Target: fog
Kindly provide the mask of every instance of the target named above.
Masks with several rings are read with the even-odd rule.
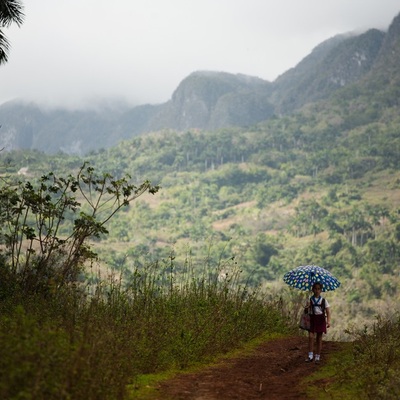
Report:
[[[0,104],[15,99],[34,101],[44,105],[76,108],[104,101],[125,102],[131,105],[166,102],[180,82],[193,71],[209,70],[248,74],[272,81],[279,75],[294,66],[318,44],[336,34],[373,28],[385,30],[400,10],[399,0],[338,0],[332,1],[310,0],[125,0],[32,0],[24,2],[25,22],[20,28],[14,26],[2,29],[11,42],[9,62],[0,67]]]

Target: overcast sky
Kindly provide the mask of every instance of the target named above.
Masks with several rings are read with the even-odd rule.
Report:
[[[0,104],[13,99],[23,99],[49,105],[77,108],[104,98],[126,101],[131,104],[160,103],[167,101],[180,82],[194,70],[211,70],[252,75],[271,81],[299,62],[319,43],[339,33],[375,28],[386,30],[393,19],[400,11],[400,0],[112,0],[24,0],[25,21],[21,28],[13,27],[4,30],[12,45],[8,63],[0,67]]]

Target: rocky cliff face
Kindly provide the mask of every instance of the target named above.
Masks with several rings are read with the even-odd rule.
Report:
[[[312,53],[291,70],[279,77],[274,84],[272,99],[278,113],[284,114],[299,108],[305,104],[329,97],[335,91],[358,81],[369,72],[375,62],[385,36],[383,32],[374,29],[360,35],[340,35],[328,40],[315,48]]]
[[[396,91],[400,96],[400,13],[393,21],[389,28],[389,29],[384,38],[382,45],[379,50],[376,61],[373,66],[369,75],[367,85],[380,92],[385,89],[389,85],[392,91]]]
[[[152,120],[149,125],[155,130],[170,127],[179,130],[186,130],[191,128],[206,129],[214,129],[231,126],[244,126],[262,121],[272,114],[273,107],[268,102],[271,84],[259,78],[242,75],[235,75],[222,72],[201,71],[193,73],[183,80],[173,94],[172,98]]]
[[[8,150],[19,148],[33,148],[52,153],[59,151],[78,154],[115,145],[118,141],[148,132],[169,129],[182,131],[192,129],[212,130],[234,126],[243,127],[253,125],[277,115],[291,113],[308,103],[328,98],[342,88],[357,84],[362,85],[364,91],[369,90],[372,96],[386,97],[391,104],[400,98],[400,15],[394,19],[387,33],[374,29],[361,34],[338,35],[320,44],[295,67],[284,73],[273,82],[268,82],[259,78],[222,72],[200,71],[192,73],[181,82],[167,103],[156,105],[144,105],[122,112],[109,111],[100,113],[85,111],[70,112],[63,110],[45,112],[34,105],[4,104],[0,107],[0,148],[4,147]],[[391,97],[382,95],[383,91],[392,93]]]

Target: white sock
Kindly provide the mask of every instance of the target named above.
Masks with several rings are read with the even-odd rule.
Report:
[[[315,360],[319,360],[318,361],[320,360],[320,355],[318,354],[315,355]]]
[[[309,359],[313,359],[313,352],[309,352],[308,355]]]

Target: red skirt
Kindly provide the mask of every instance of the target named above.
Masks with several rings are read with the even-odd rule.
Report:
[[[327,331],[325,315],[321,314],[322,315],[317,315],[311,314],[310,317],[310,328],[309,332],[316,333],[325,333],[326,335]]]

